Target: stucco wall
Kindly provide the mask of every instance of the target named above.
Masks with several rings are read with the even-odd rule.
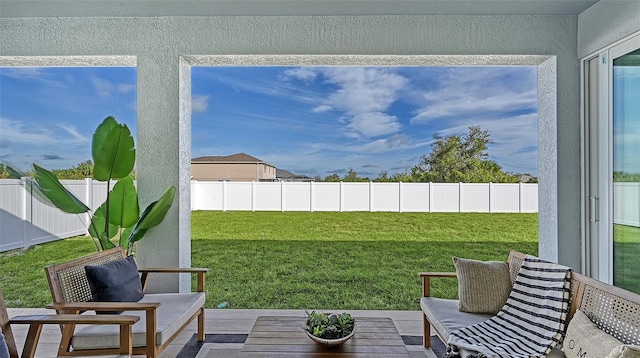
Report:
[[[152,234],[154,238],[141,241],[137,252],[142,265],[189,265],[189,197],[189,178],[190,114],[185,97],[189,90],[179,84],[189,80],[188,67],[179,56],[190,55],[330,54],[399,55],[539,55],[557,56],[546,65],[553,74],[557,71],[557,105],[549,110],[557,113],[557,124],[539,127],[544,148],[540,154],[541,193],[539,203],[545,212],[540,214],[540,252],[543,257],[580,268],[579,75],[577,56],[577,16],[291,16],[228,17],[92,18],[86,17],[0,18],[0,50],[4,56],[131,55],[138,57],[138,176],[142,206],[159,195],[169,184],[178,186],[179,198],[166,219]],[[546,83],[545,91],[553,91],[553,83]],[[183,278],[179,284],[182,290],[189,283]]]
[[[579,15],[578,26],[578,57],[582,58],[595,53],[633,34],[640,32],[640,1],[634,0],[602,0],[597,3]]]

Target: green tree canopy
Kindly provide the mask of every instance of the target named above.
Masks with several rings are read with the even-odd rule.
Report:
[[[464,135],[434,136],[435,141],[432,145],[431,152],[422,156],[420,162],[412,168],[411,173],[416,182],[440,182],[444,183],[463,182],[518,182],[519,176],[504,172],[499,164],[493,160],[489,159],[488,146],[492,142],[489,131],[476,126],[471,126],[468,133]]]

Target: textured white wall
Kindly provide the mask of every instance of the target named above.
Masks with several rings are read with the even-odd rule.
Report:
[[[599,51],[630,35],[640,32],[640,1],[636,0],[602,0],[597,3],[579,15],[578,26],[578,58],[583,58]]]
[[[557,115],[557,123],[543,123],[540,127],[540,209],[540,256],[580,268],[580,234],[579,76],[577,56],[577,16],[452,16],[261,16],[125,18],[121,17],[84,17],[0,18],[0,50],[2,56],[130,55],[138,57],[138,176],[142,205],[146,205],[170,185],[178,186],[179,199],[167,218],[138,248],[141,265],[189,265],[189,173],[190,119],[184,85],[188,80],[187,67],[179,57],[191,55],[290,55],[336,54],[389,55],[542,55],[553,58],[538,66],[544,74],[539,81],[543,94],[541,112],[547,117]],[[557,72],[557,97],[552,84]],[[179,285],[184,290],[189,281],[183,278]]]

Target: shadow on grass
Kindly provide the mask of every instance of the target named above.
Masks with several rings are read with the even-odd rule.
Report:
[[[316,241],[216,240],[192,240],[192,266],[197,267],[208,267],[212,270],[207,276],[207,308],[215,308],[219,302],[228,302],[228,308],[299,309],[361,309],[384,310],[419,310],[419,299],[421,295],[421,281],[417,273],[427,271],[455,271],[451,257],[455,256],[485,260],[497,260],[506,261],[510,249],[537,255],[537,242],[486,242],[464,243],[457,242],[355,241],[343,241],[321,242]],[[432,295],[447,298],[455,297],[457,290],[457,281],[448,279],[434,280]]]

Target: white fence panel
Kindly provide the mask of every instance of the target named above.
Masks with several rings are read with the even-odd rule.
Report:
[[[310,183],[313,187],[313,211],[342,211],[341,202],[341,187],[340,183]]]
[[[472,183],[460,183],[460,206],[460,212],[489,212],[491,208],[490,205],[490,186],[485,183],[478,184]]]
[[[458,183],[431,183],[432,190],[431,193],[432,197],[431,204],[431,212],[459,212],[460,208],[459,204],[460,200],[460,187]]]
[[[538,213],[538,184],[534,184],[520,183],[520,213]]]
[[[191,181],[191,202],[192,210],[224,210],[224,182],[205,182]]]
[[[0,252],[18,248],[24,247],[25,229],[24,215],[26,211],[25,204],[25,200],[27,196],[26,192],[20,184],[20,180],[8,179],[2,179],[0,183]]]
[[[401,183],[401,191],[402,205],[401,210],[405,212],[429,212],[430,210],[429,204],[430,200],[429,196],[430,194],[430,183]]]
[[[370,188],[369,183],[349,183],[342,183],[343,189],[342,191],[343,201],[342,211],[370,211]]]
[[[282,210],[282,187],[281,183],[277,182],[256,182],[255,185],[256,192],[255,193],[255,204],[254,209],[258,211],[278,211]]]
[[[224,184],[226,192],[224,206],[225,210],[234,210],[249,211],[253,209],[252,184],[251,182],[225,182]],[[256,194],[256,200],[261,196]]]
[[[400,202],[400,189],[401,183],[371,183],[371,211],[393,211],[397,212],[401,211]]]
[[[308,183],[286,182],[288,183],[283,183],[284,197],[284,206],[283,211],[311,211],[311,185]]]
[[[624,225],[640,227],[640,183],[622,182],[618,182],[614,184],[614,197],[613,201],[614,207],[614,223]]]
[[[509,184],[492,184],[492,196],[491,200],[492,212],[519,212],[520,205],[519,200],[519,185]]]

